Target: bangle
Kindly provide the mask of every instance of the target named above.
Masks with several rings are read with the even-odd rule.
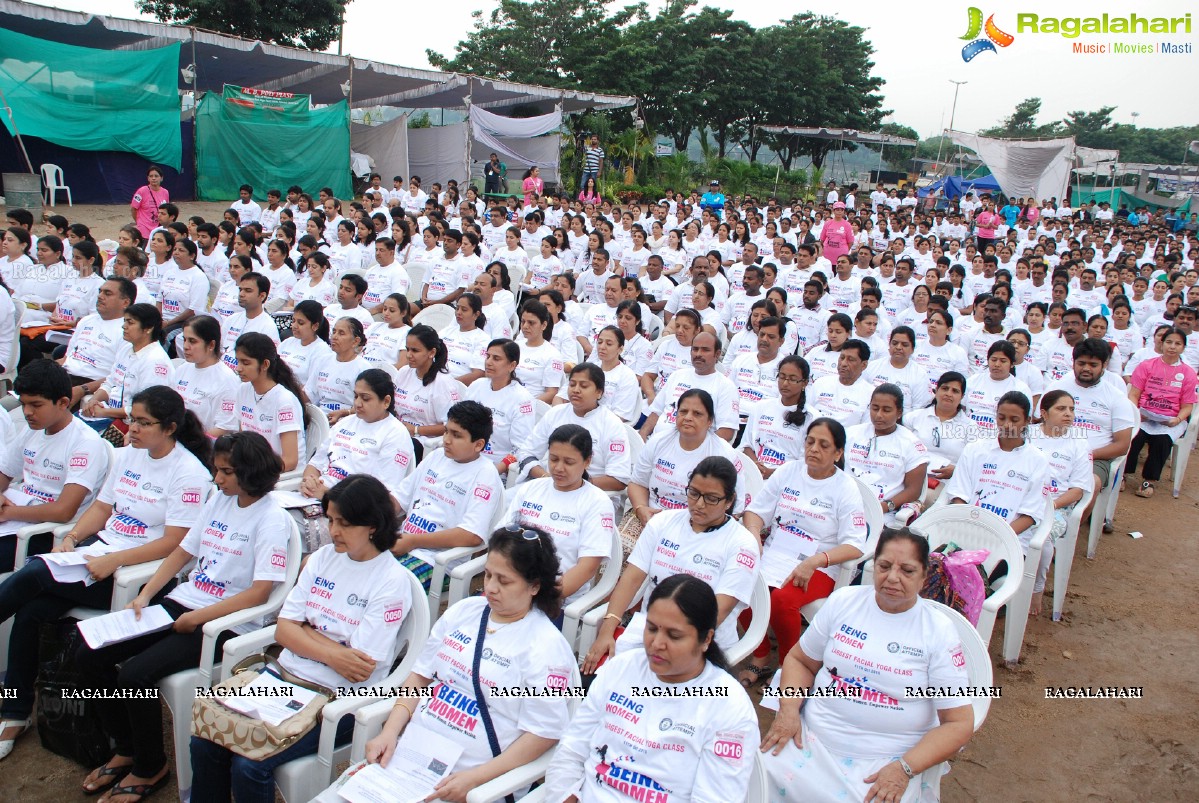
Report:
[[[394,704],[392,708],[398,707],[403,709],[408,712],[410,720],[414,715],[414,708],[409,708],[405,703],[405,698],[398,698]]]
[[[621,621],[622,617],[616,614],[612,613],[607,613],[602,620],[613,619],[619,623]]]
[[[64,541],[69,538],[74,546],[78,544],[78,540],[73,531],[64,534],[63,539]]]
[[[902,756],[897,759],[903,771],[910,780],[915,776],[915,773],[911,767]]]
[[[826,551],[821,554],[824,556],[825,562],[825,568],[829,568],[830,564],[829,556],[827,551]]]

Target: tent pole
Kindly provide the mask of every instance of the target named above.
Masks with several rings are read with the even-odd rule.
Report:
[[[26,163],[30,174],[35,174],[32,164],[18,129],[10,107],[2,91],[0,91],[0,101],[3,105],[16,139]]]

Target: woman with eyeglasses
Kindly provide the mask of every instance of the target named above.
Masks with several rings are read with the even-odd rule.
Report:
[[[817,416],[815,409],[808,405],[806,393],[810,376],[810,369],[805,359],[797,355],[790,355],[780,360],[777,379],[779,398],[766,397],[749,412],[745,429],[741,442],[742,450],[757,466],[763,477],[767,479],[786,462],[802,459],[807,428]]]
[[[679,568],[709,585],[718,597],[718,611],[715,641],[724,650],[737,642],[736,615],[748,605],[759,570],[759,548],[757,539],[731,515],[737,500],[737,472],[732,462],[721,456],[712,456],[700,461],[690,474],[686,488],[687,508],[656,514],[645,527],[611,596],[596,639],[582,665],[583,674],[593,673],[606,657],[634,649],[641,644],[646,618],[645,611],[636,613],[623,633],[617,634],[617,628],[639,589],[648,578],[647,594],[652,597],[655,587]]]
[[[437,800],[461,803],[471,790],[513,768],[527,764],[554,747],[571,720],[568,698],[545,695],[545,690],[578,687],[579,675],[570,645],[553,624],[561,609],[561,592],[557,583],[560,565],[551,536],[539,530],[526,528],[495,530],[489,541],[482,596],[471,596],[451,606],[435,624],[411,674],[400,685],[400,693],[381,733],[366,744],[366,761],[386,767],[404,740],[406,726],[412,721],[463,748],[452,773],[435,787]],[[526,688],[540,691],[542,695],[525,697],[491,695],[483,687]],[[426,690],[420,697],[407,691]],[[474,726],[463,727],[469,717]]]
[[[905,416],[905,426],[912,431],[925,446],[928,460],[928,490],[925,494],[924,501],[925,506],[931,505],[943,490],[943,484],[952,477],[954,469],[963,449],[971,438],[973,427],[962,402],[966,392],[967,380],[960,372],[947,371],[937,379],[933,401],[924,407]]]
[[[803,627],[800,609],[811,601],[829,596],[844,565],[861,557],[867,536],[864,501],[855,481],[843,470],[847,431],[836,420],[822,416],[811,423],[807,431],[803,461],[789,461],[778,468],[767,481],[763,492],[752,500],[745,514],[745,526],[756,539],[765,539],[761,562],[763,577],[772,590],[770,620],[780,656],[785,656],[799,638]],[[755,650],[749,666],[738,675],[743,685],[750,686],[768,676],[774,670],[769,664],[771,645],[768,637]]]
[[[33,709],[40,626],[59,619],[75,606],[108,610],[111,603],[114,573],[120,567],[141,564],[167,557],[180,543],[190,527],[195,525],[211,486],[211,445],[195,415],[186,409],[182,396],[167,387],[154,386],[138,393],[133,399],[129,446],[115,451],[106,480],[95,500],[53,549],[53,553],[77,553],[86,557],[87,579],[59,579],[50,558],[31,560],[0,585],[0,621],[14,619],[8,645],[7,693],[0,707],[0,718],[11,730],[0,733],[0,759],[10,752],[13,740],[28,727]]]

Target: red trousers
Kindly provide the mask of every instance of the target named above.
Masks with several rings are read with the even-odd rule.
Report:
[[[805,588],[787,584],[780,588],[771,589],[770,629],[774,632],[777,642],[780,665],[782,660],[799,639],[804,627],[800,609],[812,601],[827,598],[834,589],[834,580],[822,571],[815,571]],[[771,647],[769,638],[764,638],[753,654],[756,659],[769,657]],[[740,613],[739,622],[743,628],[748,627],[752,614],[748,608]]]

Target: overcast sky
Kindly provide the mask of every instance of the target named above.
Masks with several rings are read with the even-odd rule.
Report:
[[[961,56],[971,0],[938,0],[933,4],[807,0],[748,1],[708,0],[706,4],[733,9],[735,16],[759,28],[805,11],[836,16],[867,29],[866,36],[875,48],[876,73],[887,81],[882,91],[893,121],[914,127],[924,138],[949,125],[954,94],[952,80],[965,81],[957,99],[955,128],[972,131],[994,125],[1025,97],[1040,96],[1043,102],[1039,123],[1061,118],[1073,110],[1093,111],[1104,105],[1116,105],[1113,120],[1149,128],[1199,124],[1199,84],[1195,78],[1199,64],[1199,12],[1193,15],[1191,34],[1129,36],[1085,35],[1071,40],[1055,34],[1016,34],[1017,12],[1062,17],[1136,14],[1142,17],[1183,15],[1191,3],[1145,0],[1118,2],[1107,0],[1019,0],[1015,3],[974,0],[985,16],[995,12],[996,26],[1015,37],[1011,45],[996,52],[982,52],[967,64]],[[472,27],[471,11],[481,8],[490,13],[495,3],[482,0],[440,0],[436,3],[401,4],[391,0],[354,0],[347,8],[344,51],[357,57],[414,67],[428,67],[426,47],[449,56]],[[1190,55],[1073,54],[1072,43],[1107,44],[1114,42],[1190,44]],[[138,17],[133,0],[53,0],[56,7],[122,17]],[[651,9],[660,5],[659,0],[650,0]]]

